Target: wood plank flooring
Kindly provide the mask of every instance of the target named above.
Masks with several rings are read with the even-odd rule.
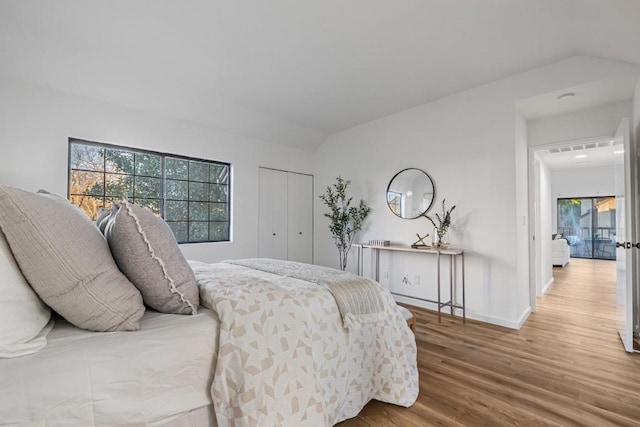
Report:
[[[554,268],[555,281],[547,295],[537,301],[537,312],[531,315],[521,330],[517,331],[472,321],[464,325],[457,319],[453,321],[443,315],[443,324],[438,324],[436,313],[416,308],[416,333],[420,379],[420,394],[417,402],[409,409],[373,401],[366,406],[358,417],[341,423],[340,427],[373,426],[531,426],[546,425],[569,426],[640,426],[640,355],[625,353],[615,327],[615,262],[573,259],[565,268]]]

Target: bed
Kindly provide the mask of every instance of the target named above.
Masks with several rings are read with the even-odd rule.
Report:
[[[209,406],[212,402],[208,391],[213,375],[219,322],[214,312],[203,308],[194,316],[181,316],[148,311],[144,314],[139,331],[102,333],[82,330],[59,318],[48,338],[48,345],[37,353],[23,357],[0,360],[0,425],[135,426],[146,425],[155,426],[168,424],[195,410]]]
[[[0,425],[40,426],[248,426],[329,426],[356,415],[369,400],[375,399],[403,406],[413,405],[419,393],[415,338],[389,292],[377,282],[330,268],[279,260],[247,259],[208,264],[186,261],[169,226],[147,208],[122,200],[99,214],[95,223],[67,199],[45,191],[35,193],[0,184]],[[57,313],[52,331],[52,313]]]
[[[139,332],[85,332],[58,318],[44,350],[28,356],[0,360],[0,423],[4,425],[67,425],[90,426],[137,425],[162,426],[216,426],[331,425],[357,415],[369,400],[375,399],[403,406],[411,406],[419,394],[415,339],[390,294],[376,282],[367,281],[383,309],[373,315],[345,313],[333,282],[347,283],[351,280],[364,286],[362,278],[322,267],[268,260],[246,260],[208,264],[190,262],[198,282],[202,307],[196,316],[157,313],[149,310],[144,314]]]

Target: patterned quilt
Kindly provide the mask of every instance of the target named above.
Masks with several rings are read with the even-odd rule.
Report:
[[[386,308],[384,319],[373,322],[364,323],[357,328],[346,329],[334,298],[326,288],[307,281],[229,263],[206,264],[190,261],[200,287],[201,303],[216,312],[220,320],[219,348],[211,394],[219,426],[330,426],[357,415],[368,400],[375,399],[407,407],[414,403],[418,394],[418,377],[415,339],[389,293],[380,287],[382,300]]]
[[[363,323],[384,320],[389,304],[385,304],[383,297],[385,291],[380,284],[367,278],[331,268],[284,260],[256,258],[230,261],[225,261],[228,263],[248,267],[253,269],[302,280],[321,286],[329,291],[335,300],[343,320],[345,328],[359,327]]]

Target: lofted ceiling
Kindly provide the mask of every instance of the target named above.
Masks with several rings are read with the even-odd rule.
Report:
[[[561,115],[592,107],[630,99],[638,81],[639,75],[637,67],[626,67],[608,78],[577,86],[565,88],[554,92],[539,95],[519,101],[518,106],[519,111],[529,120],[534,120],[552,116]]]
[[[3,0],[0,4],[0,75],[80,95],[264,138],[313,151],[326,135],[576,54],[584,54],[640,64],[640,0],[370,0],[185,0]]]

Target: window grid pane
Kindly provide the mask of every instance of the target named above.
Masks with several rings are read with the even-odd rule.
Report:
[[[69,199],[94,220],[102,207],[109,207],[111,202],[126,199],[146,207],[165,219],[179,243],[228,241],[230,232],[229,197],[230,191],[229,164],[103,144],[69,138],[69,174],[68,191]]]

